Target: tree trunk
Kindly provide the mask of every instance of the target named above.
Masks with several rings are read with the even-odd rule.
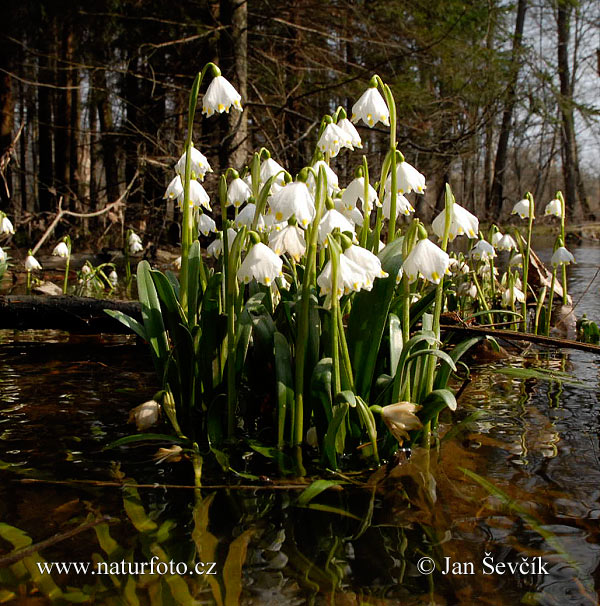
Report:
[[[38,192],[39,212],[49,212],[53,210],[53,154],[52,131],[51,127],[52,121],[52,100],[51,89],[43,85],[51,82],[51,71],[49,67],[50,62],[48,45],[44,45],[44,51],[39,60],[39,80],[42,85],[38,87],[38,168]]]
[[[517,11],[513,40],[510,81],[507,89],[494,166],[494,173],[487,205],[490,219],[497,219],[501,215],[504,199],[504,180],[508,156],[508,143],[512,128],[512,120],[517,96],[516,89],[518,76],[520,68],[520,55],[525,18],[527,7],[527,0],[518,0]]]

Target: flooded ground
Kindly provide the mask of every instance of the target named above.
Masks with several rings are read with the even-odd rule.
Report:
[[[155,464],[152,457],[157,447],[133,446],[104,451],[105,444],[134,430],[127,422],[130,409],[153,396],[156,386],[154,372],[145,348],[128,337],[70,337],[63,333],[1,331],[0,344],[0,603],[25,605],[57,603],[138,604],[359,605],[490,604],[597,605],[600,582],[600,421],[598,357],[584,352],[525,349],[502,361],[474,366],[469,384],[462,392],[452,426],[448,416],[440,428],[441,445],[428,453],[418,449],[379,469],[357,476],[327,475],[336,484],[308,501],[299,496],[310,480],[264,480],[259,484],[207,472],[205,489],[193,491],[191,465],[186,461]],[[600,248],[584,247],[576,251],[578,264],[570,269],[571,291],[578,312],[600,320],[599,281],[587,287],[600,264]],[[573,379],[560,381],[539,378],[546,370],[567,372]],[[529,377],[511,375],[506,366],[537,370]],[[15,560],[13,548],[24,549]]]

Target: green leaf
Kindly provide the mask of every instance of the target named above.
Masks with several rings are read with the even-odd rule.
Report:
[[[166,441],[178,444],[187,444],[187,441],[178,438],[172,435],[153,433],[147,433],[143,434],[136,434],[123,437],[114,441],[103,447],[103,451],[132,443],[148,441]]]
[[[504,367],[500,368],[491,368],[492,372],[505,375],[516,378],[525,379],[535,379],[562,382],[585,389],[595,390],[597,387],[593,384],[580,381],[569,374],[565,372],[555,370],[538,368],[525,368]]]
[[[189,326],[195,326],[197,319],[199,295],[201,284],[200,268],[202,263],[201,254],[201,249],[199,241],[195,240],[190,247],[188,258],[188,320]]]
[[[475,337],[463,341],[458,344],[454,348],[449,354],[450,357],[455,364],[467,351],[479,341],[481,340],[481,337]],[[436,373],[434,384],[434,389],[441,389],[446,387],[452,370],[451,366],[444,361],[442,363]]]
[[[379,460],[377,445],[377,435],[376,422],[370,407],[360,397],[356,397],[357,409],[362,425],[367,429],[367,433],[371,442],[373,450],[373,454],[377,461]]]
[[[339,431],[348,412],[349,408],[348,403],[342,403],[335,407],[333,411],[333,415],[329,423],[328,428],[323,440],[323,449],[324,455],[333,469],[337,469],[337,457],[336,442]]]
[[[334,486],[341,486],[340,482],[329,480],[320,479],[315,481],[302,492],[298,498],[297,503],[298,506],[305,506],[314,498],[324,491]]]
[[[289,345],[284,335],[279,332],[275,332],[274,337],[274,348],[275,370],[277,386],[278,408],[278,438],[277,443],[279,448],[283,447],[285,440],[285,427],[287,418],[293,419],[293,409],[295,401],[294,395],[294,384],[292,366],[292,359]]]
[[[105,309],[104,312],[110,316],[117,320],[137,334],[141,338],[146,341],[148,340],[146,334],[146,332],[142,324],[141,324],[136,320],[120,311],[116,310]]]

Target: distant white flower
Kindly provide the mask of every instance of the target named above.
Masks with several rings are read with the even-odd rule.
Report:
[[[523,265],[523,258],[522,254],[518,253],[511,257],[510,261],[509,262],[509,267],[522,267]]]
[[[269,204],[276,222],[286,221],[294,215],[298,222],[303,226],[307,226],[313,219],[316,211],[313,198],[306,184],[302,182],[294,182],[286,185],[280,190],[272,195],[269,199]]]
[[[241,100],[241,96],[226,78],[222,76],[215,76],[209,85],[203,99],[203,107],[202,112],[209,117],[216,112],[220,113],[229,111],[232,106],[237,110],[242,111]]]
[[[183,195],[183,184],[180,176],[176,175],[169,184],[165,193],[163,197],[166,199],[173,199],[178,198]]]
[[[7,261],[7,257],[8,258],[6,253],[0,246],[0,263]]]
[[[216,258],[222,254],[223,248],[223,235],[220,231],[218,238],[213,241],[207,248],[207,254]],[[237,232],[232,228],[228,228],[227,232],[228,244],[228,248],[230,251],[237,234]]]
[[[140,237],[133,231],[129,233],[128,242],[129,254],[133,255],[144,250],[144,248]]]
[[[57,244],[53,250],[52,254],[53,256],[57,256],[62,258],[66,258],[69,257],[69,249],[67,244],[63,241],[62,241]]]
[[[267,158],[262,162],[260,170],[260,179],[262,183],[264,183],[273,176],[277,175],[275,183],[281,186],[285,186],[285,169],[281,165],[271,158]]]
[[[234,227],[239,228],[243,226],[250,228],[252,225],[256,211],[256,205],[253,203],[248,203],[239,213],[233,222]],[[265,231],[265,222],[263,216],[259,215],[257,220],[256,229],[261,232]]]
[[[328,153],[332,157],[336,157],[342,147],[352,148],[352,141],[349,135],[337,125],[333,123],[330,123],[326,125],[316,146],[324,153]]]
[[[477,217],[461,206],[456,203],[452,205],[453,210],[449,230],[449,241],[453,241],[458,235],[467,235],[468,238],[476,238],[479,230],[479,221]],[[445,228],[445,209],[432,221],[432,228],[435,234],[442,240]]]
[[[497,250],[502,251],[506,251],[517,250],[518,247],[516,241],[508,234],[504,234],[498,241],[496,245]]]
[[[497,256],[493,246],[485,240],[480,240],[473,247],[470,252],[470,256],[474,259],[478,261],[487,261]]]
[[[502,296],[502,303],[505,307],[509,307],[514,305],[515,301],[521,302],[521,303],[525,302],[525,295],[520,289],[515,286],[511,287],[513,288],[508,288],[503,291]]]
[[[87,276],[91,274],[91,269],[90,267],[87,263],[81,267],[81,273],[85,276]]]
[[[575,259],[571,252],[566,249],[565,247],[561,246],[556,249],[552,256],[551,261],[552,265],[566,265],[571,263],[575,263]]]
[[[136,407],[130,411],[129,418],[129,422],[135,422],[138,431],[144,431],[157,423],[160,416],[160,404],[154,400],[150,400]]]
[[[211,217],[204,213],[202,213],[198,218],[198,228],[199,232],[206,236],[211,232],[215,233],[218,232],[215,221]]]
[[[0,223],[0,233],[8,235],[9,234],[14,234],[15,232],[12,222],[8,219],[8,217],[4,215],[1,220]]]
[[[470,282],[462,282],[459,286],[456,293],[460,296],[467,296],[471,298],[476,299],[478,295],[476,285]]]
[[[384,125],[389,126],[389,111],[388,106],[376,87],[369,87],[353,106],[352,111],[351,121],[355,123],[362,119],[369,127],[373,127],[377,122],[381,121]]]
[[[323,216],[319,224],[318,233],[318,240],[319,244],[327,246],[326,245],[327,236],[337,228],[342,232],[354,232],[354,225],[343,215],[335,209],[327,211]]]
[[[562,202],[558,199],[553,199],[546,205],[545,210],[545,215],[552,215],[561,218],[562,214]]]
[[[237,273],[237,277],[241,282],[248,283],[253,279],[269,287],[277,277],[283,276],[282,269],[283,264],[281,258],[263,243],[257,243],[248,252]]]
[[[407,162],[403,161],[397,165],[397,184],[398,192],[402,194],[406,194],[412,191],[421,194],[423,194],[426,188],[425,181],[425,176]]]
[[[38,261],[32,255],[28,255],[26,258],[25,263],[25,268],[27,272],[30,272],[36,270],[40,270],[43,268],[42,267]]]
[[[279,231],[273,231],[269,238],[269,247],[278,255],[286,253],[290,255],[298,262],[306,250],[306,244],[303,230],[294,225],[288,225]]]
[[[206,157],[192,145],[190,154],[191,164],[191,179],[194,180],[198,178],[203,180],[207,172],[213,172]],[[175,167],[175,171],[181,177],[182,181],[185,175],[186,152],[180,158]]]
[[[118,276],[117,272],[113,269],[108,276],[108,279],[110,283],[113,288],[117,286],[118,282]]]
[[[477,273],[483,277],[489,279],[491,275],[491,268],[489,263],[484,263],[478,268]],[[494,265],[493,271],[493,275],[496,277],[498,274],[498,268]]]
[[[407,216],[416,211],[405,195],[397,193],[396,198],[396,220],[400,214]],[[386,193],[384,197],[383,205],[382,209],[384,217],[389,220],[391,215],[391,194]]]
[[[496,248],[499,241],[500,241],[503,236],[503,234],[499,231],[494,231],[490,240],[492,245]]]
[[[464,260],[451,257],[449,265],[449,270],[452,274],[457,275],[464,275],[470,273],[470,268],[468,264]]]
[[[202,185],[196,180],[190,180],[189,197],[189,203],[190,207],[195,208],[203,207],[209,211],[211,211],[210,202],[210,197]],[[183,208],[183,191],[177,200],[180,208]]]
[[[442,276],[448,272],[449,262],[449,255],[432,242],[427,239],[423,239],[418,241],[407,257],[404,261],[403,266],[404,272],[410,283],[416,281],[419,276],[435,284],[439,283]]]
[[[521,219],[529,218],[530,203],[528,199],[522,199],[514,205],[513,209],[511,214],[518,214]]]
[[[338,121],[337,126],[343,130],[350,138],[352,148],[363,148],[361,138],[358,132],[350,120],[344,118]]]
[[[238,208],[249,199],[252,194],[251,187],[242,179],[240,177],[233,179],[229,185],[227,193],[227,206],[233,205],[236,208]]]
[[[369,184],[368,187],[368,198],[366,204],[364,198],[364,186],[365,184],[363,176],[353,179],[342,193],[341,201],[346,209],[351,210],[355,208],[359,199],[363,202],[363,209],[366,213],[370,213],[374,204],[378,204],[378,198],[376,190]]]

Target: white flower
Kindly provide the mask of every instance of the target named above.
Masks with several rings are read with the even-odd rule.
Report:
[[[457,292],[459,296],[467,296],[476,299],[478,295],[476,285],[470,282],[463,282],[458,286]]]
[[[129,414],[129,422],[135,422],[138,431],[143,431],[156,424],[160,416],[160,404],[154,400],[150,400],[132,409]]]
[[[399,194],[406,194],[412,191],[421,194],[423,194],[426,188],[425,181],[425,176],[407,162],[403,161],[398,164],[396,173],[397,177],[397,189]],[[391,186],[391,179],[388,177],[390,184]]]
[[[367,290],[371,290],[372,286],[372,281],[365,270],[356,263],[342,253],[339,258],[336,293],[338,298],[353,291],[356,292],[363,289]],[[332,273],[333,265],[330,259],[323,269],[316,282],[320,287],[320,295],[324,294],[328,295],[332,294]]]
[[[329,123],[325,128],[316,146],[324,153],[328,153],[332,157],[336,157],[342,147],[352,148],[352,142],[351,138],[347,133],[334,123]]]
[[[173,199],[178,198],[183,195],[183,184],[180,176],[176,175],[174,179],[170,182],[164,194],[163,198],[168,199]]]
[[[522,303],[525,302],[525,295],[520,289],[515,286],[511,287],[513,288],[508,288],[503,291],[502,296],[502,304],[506,307],[511,307],[517,301]]]
[[[575,263],[575,259],[571,252],[564,247],[560,245],[553,254],[551,260],[552,265],[566,265],[571,263],[571,262]]]
[[[411,283],[417,280],[420,275],[425,279],[435,284],[439,283],[443,275],[448,272],[449,262],[449,255],[432,242],[427,239],[423,239],[418,241],[403,263],[404,272],[408,279]]]
[[[288,221],[277,221],[274,216],[270,210],[264,216],[264,231],[269,233],[273,231],[279,232],[283,229],[288,225]]]
[[[389,126],[389,109],[384,99],[379,92],[376,87],[369,87],[353,106],[351,120],[355,123],[362,119],[365,124],[372,128],[380,120],[384,125]]]
[[[176,463],[182,460],[183,456],[183,450],[181,446],[177,445],[174,445],[168,448],[162,447],[157,450],[157,451],[153,456],[156,465],[163,463]]]
[[[385,423],[389,430],[399,443],[402,443],[404,439],[410,439],[409,431],[422,428],[422,423],[415,413],[422,407],[409,402],[399,402],[394,404],[389,405],[382,407],[381,415]]]
[[[14,234],[15,232],[12,222],[8,219],[8,217],[4,215],[1,220],[0,223],[0,233],[8,235],[9,234]]]
[[[220,231],[218,238],[213,241],[207,248],[207,254],[216,258],[222,254],[223,248],[223,235]],[[228,248],[230,251],[237,234],[237,232],[232,228],[228,228],[227,232],[228,242]]]
[[[85,276],[90,275],[91,273],[91,269],[90,267],[87,263],[81,267],[81,273]]]
[[[34,270],[40,270],[43,268],[40,264],[32,255],[28,255],[26,258],[25,263],[25,268],[27,272],[30,272]]]
[[[359,209],[355,207],[349,210],[343,204],[341,198],[336,198],[334,201],[335,209],[339,212],[353,225],[353,230],[355,225],[362,226],[364,220],[363,215]]]
[[[546,205],[545,210],[545,215],[552,215],[561,218],[562,216],[562,202],[558,199],[553,199]]]
[[[454,203],[452,207],[453,209],[449,230],[449,241],[453,241],[457,236],[465,234],[469,238],[476,238],[479,230],[479,221],[477,217],[458,204]],[[432,228],[435,234],[441,239],[443,238],[445,226],[445,209],[432,221]]]
[[[238,177],[231,181],[228,188],[227,195],[227,206],[233,205],[235,208],[239,208],[243,203],[247,201],[252,194],[251,187],[242,179]]]
[[[343,130],[350,138],[351,144],[351,148],[362,148],[362,142],[360,136],[358,132],[350,120],[344,118],[338,121],[337,126]]]
[[[513,209],[511,214],[518,214],[521,219],[529,218],[530,203],[528,199],[522,199],[514,205]]]
[[[7,261],[7,257],[8,258],[6,253],[0,246],[0,263]]]
[[[397,193],[396,198],[396,220],[400,214],[407,216],[416,211],[404,194]],[[383,205],[382,209],[384,217],[389,220],[391,215],[391,194],[387,193],[384,197]]]
[[[298,262],[306,250],[306,244],[303,231],[298,227],[294,225],[288,225],[279,231],[273,231],[269,238],[269,247],[278,255],[288,253]]]
[[[470,273],[470,268],[464,260],[460,260],[456,258],[450,258],[449,269],[450,272],[455,275],[464,275]]]
[[[206,172],[213,172],[207,159],[202,153],[192,146],[190,155],[191,163],[191,179],[204,179]],[[176,173],[183,179],[185,175],[186,152],[184,153],[176,164],[175,169]]]
[[[232,106],[237,110],[242,111],[241,100],[241,96],[231,84],[222,76],[215,76],[208,87],[203,99],[203,107],[202,111],[206,116],[210,117],[214,112],[223,113],[224,111],[228,113]]]
[[[204,213],[202,213],[198,218],[198,228],[199,232],[206,236],[211,232],[218,232],[215,221],[211,217]]]
[[[253,203],[248,203],[239,213],[233,222],[234,227],[239,228],[243,226],[250,228],[254,220],[256,209],[256,205]],[[257,220],[256,229],[262,233],[265,229],[265,222],[263,216],[259,215]]]
[[[201,206],[205,208],[209,211],[211,211],[210,202],[210,197],[202,185],[196,180],[190,180],[189,197],[189,205],[193,208],[198,208]],[[182,208],[184,196],[183,197],[183,191],[177,200],[179,207]]]
[[[485,263],[480,266],[477,271],[478,274],[485,278],[490,278],[491,274],[491,268],[489,264]],[[495,265],[494,268],[493,275],[496,276],[499,274],[498,269]]]
[[[257,243],[249,251],[237,272],[237,277],[241,282],[248,283],[254,279],[268,287],[277,277],[283,276],[282,269],[283,264],[281,258],[263,243]]]
[[[498,243],[503,236],[503,234],[499,231],[494,231],[491,238],[491,244],[495,247],[496,247]]]
[[[182,269],[181,268],[182,261],[182,257],[180,256],[173,261],[173,266],[178,270]]]
[[[498,241],[496,245],[497,250],[502,251],[507,251],[516,250],[518,247],[516,241],[508,234],[504,234]]]
[[[113,288],[117,286],[118,280],[118,276],[117,272],[113,269],[110,273],[108,277],[108,279]]]
[[[272,195],[269,199],[269,204],[272,212],[277,222],[287,221],[290,217],[295,216],[299,223],[303,226],[308,225],[314,217],[316,211],[313,198],[306,184],[302,182],[294,182],[286,185],[280,190]]]
[[[497,256],[493,246],[485,240],[480,240],[473,247],[470,252],[470,256],[474,259],[478,261],[486,261],[493,258]]]
[[[365,249],[359,246],[352,245],[344,251],[343,255],[361,267],[371,282],[376,278],[381,278],[389,276],[382,268],[380,259],[376,255]]]
[[[335,209],[327,211],[323,216],[319,224],[318,231],[318,240],[319,244],[327,246],[326,245],[327,236],[337,228],[342,232],[354,232],[354,225],[343,215]]]
[[[69,257],[69,249],[67,244],[63,241],[60,241],[55,247],[52,253],[53,256],[58,256],[62,258],[66,258]]]
[[[364,177],[358,177],[349,183],[345,190],[343,190],[341,200],[344,206],[347,210],[351,210],[355,208],[359,199],[363,202],[363,210],[369,214],[372,209],[374,204],[378,204],[378,198],[376,190],[369,184],[368,187],[368,198],[366,204],[364,198]]]
[[[285,186],[285,169],[281,165],[271,158],[267,158],[262,162],[260,170],[260,179],[263,184],[271,177],[277,175],[274,183],[281,186]]]
[[[510,261],[509,262],[509,267],[522,267],[523,265],[523,258],[522,254],[518,253],[511,257]]]
[[[332,196],[339,191],[338,182],[338,177],[328,164],[322,160],[320,160],[313,165],[314,171],[318,174],[320,165],[324,167],[327,187],[327,193]],[[315,193],[315,179],[311,171],[308,176],[307,180],[307,184],[311,192]]]
[[[129,235],[128,242],[129,253],[132,255],[143,251],[144,249],[141,239],[136,233],[132,231]]]

